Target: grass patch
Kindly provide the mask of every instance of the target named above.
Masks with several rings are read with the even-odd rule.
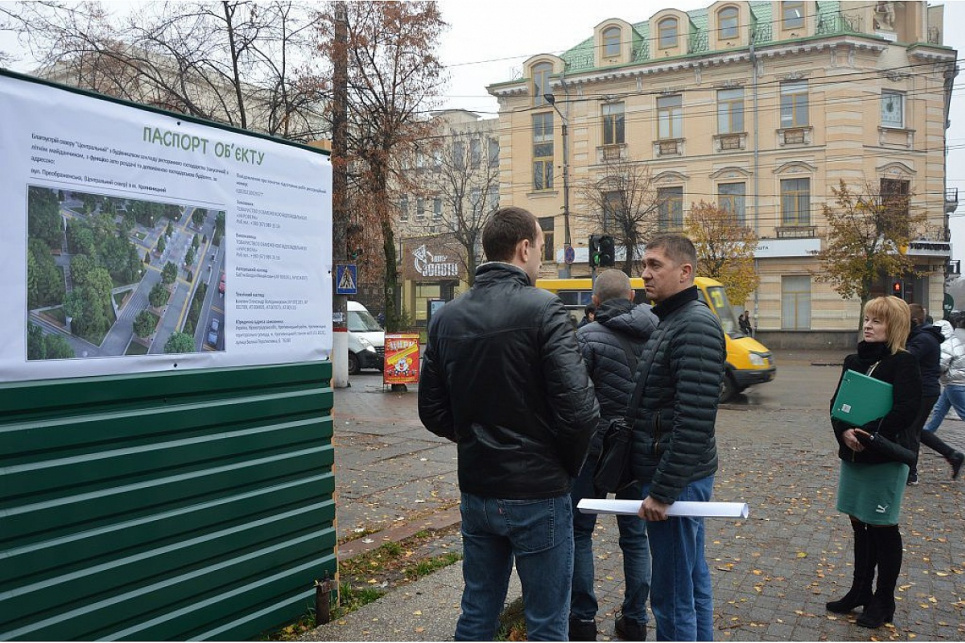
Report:
[[[117,308],[121,307],[127,295],[127,292],[120,292],[113,295],[114,301]]]
[[[128,346],[125,355],[145,355],[148,351],[148,347],[136,341],[131,341]]]
[[[462,552],[449,552],[434,556],[419,556],[419,549],[448,534],[448,531],[436,532],[423,530],[400,542],[386,542],[376,549],[339,563],[340,595],[340,604],[331,608],[331,619],[335,620],[379,599],[393,588],[412,582],[461,560]],[[289,641],[297,639],[316,627],[314,610],[313,608],[297,620],[266,635],[265,640],[276,641]],[[345,540],[351,540],[368,534],[361,532]],[[459,529],[458,524],[450,529]]]

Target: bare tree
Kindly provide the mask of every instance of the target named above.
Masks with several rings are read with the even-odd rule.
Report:
[[[15,31],[40,67],[38,73],[47,78],[110,95],[240,127],[303,141],[319,138],[324,131],[322,88],[308,69],[311,51],[309,15],[294,3],[279,1],[262,3],[244,0],[213,3],[145,2],[125,16],[114,15],[99,3],[18,2],[0,4],[0,30]]]
[[[451,239],[450,246],[455,246],[467,275],[468,285],[472,285],[476,268],[480,260],[481,233],[486,222],[499,203],[499,178],[498,153],[492,153],[486,132],[457,130],[443,123],[432,139],[431,147],[422,143],[416,153],[416,177],[422,180],[409,181],[411,191],[428,200],[439,199],[439,208],[423,218],[410,219],[409,229],[422,235],[441,234]]]
[[[752,229],[739,221],[735,213],[711,203],[702,202],[692,204],[687,223],[687,232],[697,251],[698,263],[696,270],[697,275],[715,279],[724,284],[729,300],[735,305],[743,305],[748,295],[758,287],[760,278],[754,267],[754,259],[758,238]]]
[[[622,269],[628,276],[632,276],[642,257],[643,243],[658,231],[658,214],[660,200],[648,165],[620,158],[605,160],[596,177],[587,180],[578,186],[578,191],[584,202],[587,212],[578,216],[586,221],[594,233],[601,232],[612,236],[616,245],[624,247],[625,252]]]
[[[445,80],[442,66],[435,51],[445,24],[435,2],[415,2],[354,2],[346,4],[348,24],[344,45],[334,39],[335,17],[332,8],[317,14],[317,48],[329,60],[335,60],[339,46],[348,49],[347,98],[349,106],[346,139],[346,162],[350,170],[350,190],[357,209],[356,232],[350,231],[350,244],[353,233],[368,249],[381,242],[384,274],[384,291],[387,330],[396,330],[401,322],[397,300],[398,278],[389,178],[398,177],[398,157],[417,140],[426,138],[429,124],[420,114],[432,107]]]

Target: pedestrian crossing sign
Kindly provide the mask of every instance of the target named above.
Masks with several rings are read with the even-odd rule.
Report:
[[[336,295],[357,295],[357,264],[338,264],[336,267]]]

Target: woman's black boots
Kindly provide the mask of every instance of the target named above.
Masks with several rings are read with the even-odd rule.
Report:
[[[827,610],[836,613],[845,614],[860,606],[864,607],[871,603],[873,596],[872,590],[875,567],[876,563],[875,544],[869,532],[871,528],[865,523],[857,521],[851,521],[854,532],[854,578],[852,587],[846,595],[839,600],[831,601],[826,604]]]
[[[868,531],[876,552],[878,572],[877,586],[873,598],[856,621],[859,626],[870,628],[877,628],[893,619],[896,607],[895,592],[902,561],[902,540],[898,525],[883,527],[869,527]]]

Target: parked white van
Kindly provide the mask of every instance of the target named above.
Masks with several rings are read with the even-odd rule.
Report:
[[[373,369],[382,370],[384,358],[384,330],[362,304],[354,301],[347,301],[348,319],[348,368],[350,374],[357,374],[363,369]]]

